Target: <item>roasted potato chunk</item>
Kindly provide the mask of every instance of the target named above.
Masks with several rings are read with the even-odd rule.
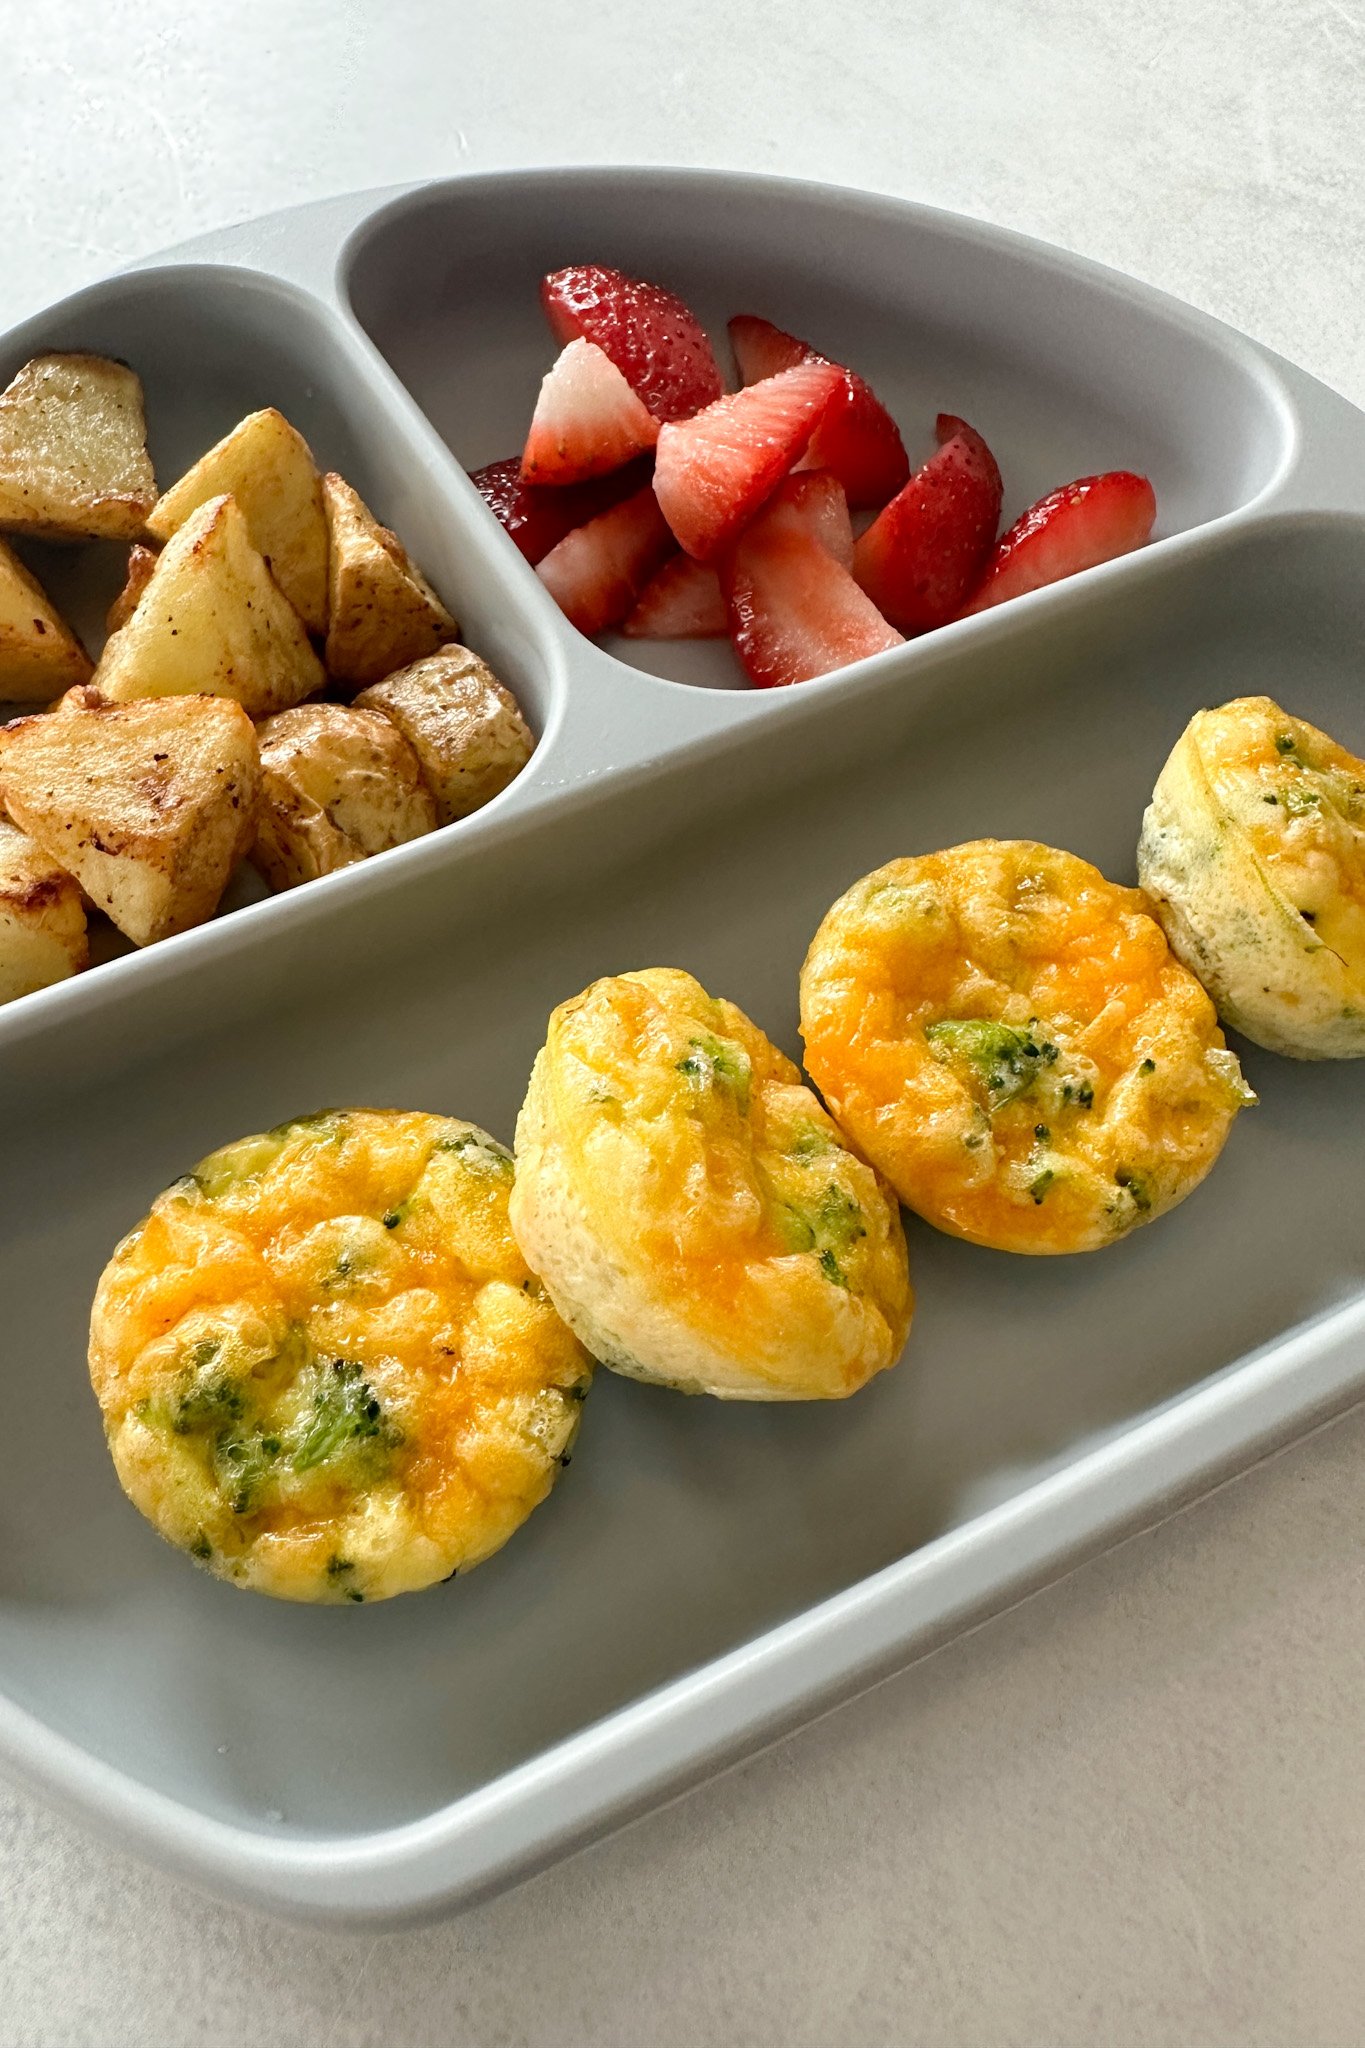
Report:
[[[156,550],[137,543],[130,550],[126,567],[125,582],[106,613],[105,623],[106,635],[111,636],[127,624],[136,608],[156,566],[158,555]]]
[[[367,686],[458,636],[458,624],[409,558],[398,537],[378,523],[356,492],[335,472],[322,478],[329,537],[329,613],[325,655],[328,674],[340,681]]]
[[[321,703],[301,706],[268,719],[260,729],[262,797],[252,862],[276,891],[307,882],[431,831],[438,822],[436,802],[423,780],[417,755],[396,727],[377,712]]]
[[[53,606],[38,582],[10,548],[0,541],[0,701],[45,704],[71,686],[89,679],[93,665],[80,642]]]
[[[320,479],[307,442],[276,409],[271,408],[249,414],[159,499],[146,521],[148,532],[163,543],[173,537],[191,513],[213,497],[230,493],[244,516],[251,541],[266,560],[274,578],[313,633],[324,633],[327,622],[327,530]]]
[[[50,859],[26,834],[9,822],[0,818],[0,1004],[39,990],[82,970],[88,963],[86,919],[80,887],[73,877]]]
[[[24,718],[0,730],[0,802],[17,825],[78,881],[91,900],[135,943],[143,946],[202,922],[211,915],[233,869],[254,839],[260,772],[255,731],[240,705],[206,695],[110,704],[88,685],[68,693],[53,713]]]
[[[295,704],[322,688],[325,678],[297,611],[283,594],[249,536],[246,519],[231,495],[208,500],[187,518],[160,555],[132,616],[107,643],[93,681],[111,703],[158,696],[205,694],[237,700],[252,718],[263,718]]]
[[[454,822],[481,807],[510,783],[528,759],[536,743],[515,699],[480,658],[462,645],[452,644],[374,684],[358,696],[355,704],[385,713],[413,747],[437,803],[442,823]]]
[[[60,539],[104,538],[131,539],[138,535],[157,497],[154,473],[146,449],[142,386],[136,374],[124,364],[88,354],[49,354],[29,361],[0,396],[0,528]]]

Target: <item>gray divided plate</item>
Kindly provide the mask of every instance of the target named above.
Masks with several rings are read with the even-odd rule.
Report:
[[[880,198],[764,178],[621,169],[488,176],[325,203],[214,236],[82,292],[5,339],[2,375],[44,347],[109,351],[142,372],[158,474],[169,479],[251,407],[277,404],[402,536],[526,707],[541,737],[528,771],[477,817],[284,898],[260,903],[0,1011],[0,1277],[8,1450],[0,1513],[0,1751],[23,1779],[139,1851],[226,1893],[282,1911],[355,1922],[426,1914],[493,1891],[756,1748],[1357,1398],[1365,1375],[1365,1065],[1299,1066],[1248,1050],[1262,1107],[1241,1119],[1212,1178],[1178,1212],[1094,1259],[1028,1261],[981,1251],[910,1225],[919,1312],[906,1361],[847,1404],[769,1409],[686,1400],[600,1374],[571,1472],[503,1554],[468,1580],[371,1608],[307,1609],[248,1597],[189,1568],[122,1500],[105,1450],[84,1364],[87,1306],[104,1259],[160,1187],[215,1144],[329,1102],[453,1111],[508,1137],[549,1009],[602,973],[655,963],[685,965],[796,1053],[797,968],[820,915],[854,877],[889,858],[982,835],[1037,836],[1131,879],[1140,816],[1161,761],[1196,706],[1260,690],[1365,750],[1365,419],[1327,389],[1217,323],[1087,263],[995,230]],[[1005,516],[1068,476],[1126,465],[1151,473],[1162,509],[1156,543],[1135,555],[796,690],[745,691],[718,645],[597,647],[577,636],[481,504],[464,471],[515,449],[552,347],[536,301],[543,270],[590,258],[667,281],[720,333],[729,312],[756,310],[864,370],[924,455],[939,407],[970,417],[995,447],[1012,495]],[[96,548],[43,561],[59,603],[95,617],[118,580],[117,554]]]

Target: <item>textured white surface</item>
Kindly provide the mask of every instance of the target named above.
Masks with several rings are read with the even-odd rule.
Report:
[[[18,1796],[0,1793],[0,2048],[435,2046],[587,2048],[1050,2044],[1344,2048],[1365,2038],[1365,1536],[1365,1418],[1354,1418],[683,1804],[506,1898],[435,1931],[370,1940],[305,1934],[222,1909],[106,1852]],[[1154,0],[1137,10],[1098,0],[861,0],[861,5],[564,0],[243,0],[217,9],[159,0],[20,6],[0,0],[6,82],[0,161],[9,202],[0,325],[147,249],[298,199],[468,166],[639,158],[766,168],[877,187],[995,219],[1112,262],[1244,327],[1365,403],[1361,260],[1365,244],[1365,0]]]

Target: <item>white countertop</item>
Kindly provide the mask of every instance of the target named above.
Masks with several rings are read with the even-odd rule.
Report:
[[[1324,1432],[689,1800],[504,1898],[434,1930],[376,1938],[306,1933],[221,1907],[107,1850],[22,1797],[0,1790],[0,2048],[437,2048],[778,2048],[1069,2048],[1335,2047],[1365,2041],[1365,1415]],[[0,326],[146,250],[229,221],[349,187],[522,162],[659,160],[768,169],[881,188],[992,219],[1104,259],[1242,326],[1365,404],[1365,0],[1155,0],[1131,10],[1100,0],[848,0],[661,7],[638,0],[244,0],[214,9],[183,0],[72,0],[61,8],[0,0],[6,90],[0,156],[9,201]]]

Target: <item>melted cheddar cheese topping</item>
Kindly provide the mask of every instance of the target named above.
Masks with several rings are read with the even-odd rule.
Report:
[[[526,1267],[507,1225],[512,1155],[473,1125],[425,1113],[328,1111],[222,1148],[157,1198],[147,1219],[118,1246],[99,1284],[91,1325],[90,1370],[118,1475],[130,1498],[163,1534],[220,1577],[286,1599],[359,1603],[430,1585],[491,1555],[548,1493],[575,1435],[592,1366]]]
[[[1084,860],[1034,842],[981,841],[889,864],[855,884],[829,911],[809,951],[802,977],[802,1026],[809,1070],[838,1120],[911,1208],[950,1233],[1019,1253],[1062,1253],[1102,1247],[1169,1208],[1191,1190],[1217,1157],[1238,1108],[1251,1097],[1202,987],[1174,957],[1142,894],[1111,884]]]

